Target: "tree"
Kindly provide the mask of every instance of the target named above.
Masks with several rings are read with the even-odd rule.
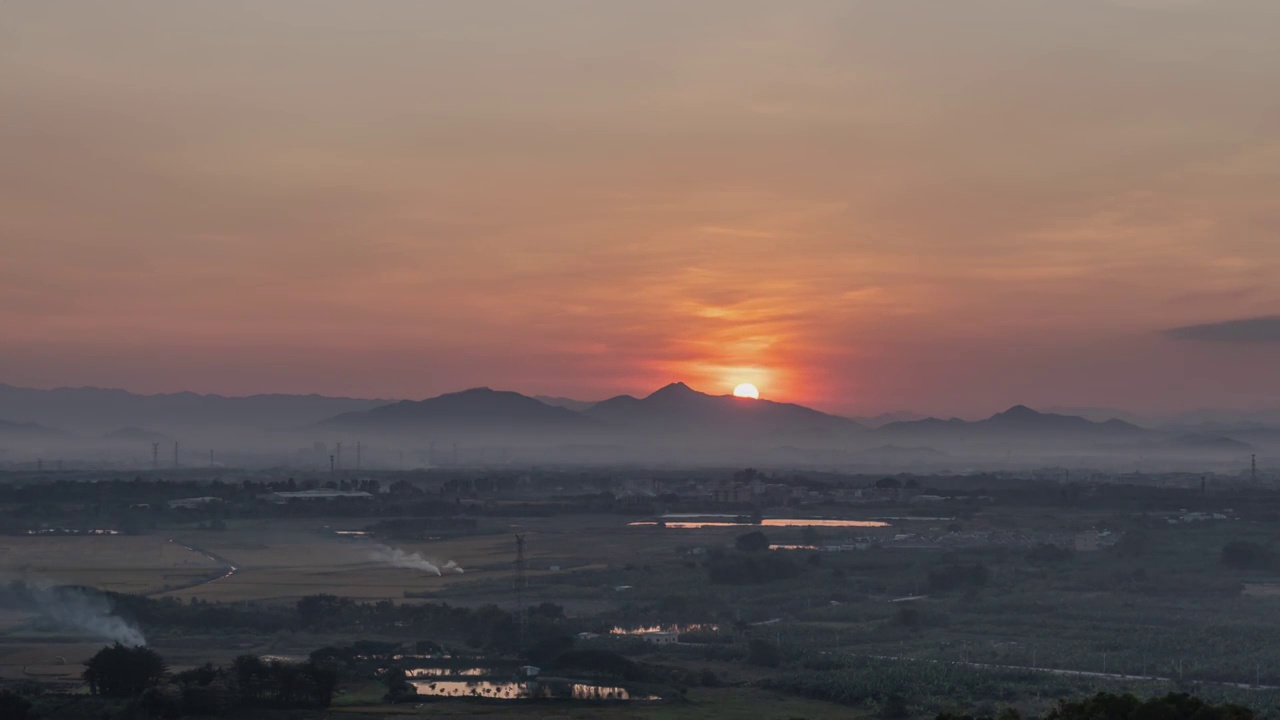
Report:
[[[764,667],[777,667],[781,662],[781,655],[777,646],[763,639],[756,638],[750,640],[748,644],[748,653],[746,661],[749,664]]]
[[[740,536],[736,539],[735,545],[739,551],[746,552],[757,552],[769,549],[769,540],[763,532],[759,531],[754,531]]]
[[[113,645],[102,649],[87,662],[83,677],[89,685],[91,693],[118,698],[137,696],[148,688],[156,686],[163,677],[167,668],[162,658],[154,651],[143,646],[127,647],[118,642]]]
[[[816,527],[806,526],[801,531],[801,540],[802,544],[810,546],[816,546],[820,544],[822,540],[822,536],[820,532]]]
[[[417,689],[407,678],[405,671],[400,668],[388,668],[385,678],[388,689],[385,699],[387,702],[394,703],[412,699],[417,696]]]
[[[886,697],[880,709],[880,716],[886,720],[901,720],[910,716],[910,709],[905,698],[898,694],[892,693]]]
[[[1081,701],[1063,701],[1046,715],[1046,720],[1095,720],[1101,718],[1108,720],[1136,720],[1154,718],[1165,720],[1253,720],[1255,714],[1247,708],[1229,703],[1215,706],[1184,693],[1171,693],[1162,698],[1157,698],[1141,701],[1130,694],[1118,695],[1107,693],[1100,693]]]
[[[901,488],[901,482],[895,478],[891,477],[886,477],[879,480],[875,483],[875,487],[879,489],[897,489]]]
[[[1237,540],[1230,542],[1224,546],[1221,552],[1221,562],[1227,566],[1244,569],[1266,569],[1274,563],[1274,556],[1268,549],[1255,542]]]
[[[9,690],[0,691],[0,718],[7,720],[27,720],[31,715],[31,703],[23,697]]]

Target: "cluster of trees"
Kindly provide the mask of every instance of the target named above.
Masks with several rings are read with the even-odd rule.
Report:
[[[216,716],[247,708],[323,708],[330,704],[338,684],[338,673],[335,667],[313,660],[298,664],[265,661],[253,655],[238,656],[229,669],[208,665],[172,675],[158,653],[146,647],[127,647],[118,643],[101,650],[88,661],[83,676],[93,694],[107,698],[134,700],[141,711],[150,717],[177,718],[189,715]]]
[[[1026,558],[1031,562],[1046,563],[1059,563],[1071,560],[1074,556],[1074,550],[1049,543],[1040,543],[1027,552]]]
[[[801,567],[785,557],[769,554],[754,553],[752,554],[734,554],[711,558],[707,565],[708,577],[712,583],[730,585],[754,585],[798,577],[801,572]]]
[[[1255,713],[1248,708],[1230,703],[1214,705],[1185,693],[1171,693],[1163,697],[1141,700],[1130,694],[1118,695],[1107,693],[1099,693],[1087,699],[1075,701],[1064,701],[1046,715],[1046,720],[1147,720],[1157,718],[1161,720],[1253,720]]]
[[[398,604],[388,600],[370,603],[324,594],[303,597],[292,607],[227,605],[195,599],[186,602],[177,598],[156,598],[114,593],[88,588],[75,588],[77,592],[92,600],[100,600],[122,618],[139,625],[148,631],[216,632],[241,631],[272,633],[283,629],[316,632],[353,631],[368,633],[407,634],[457,642],[473,648],[502,652],[516,651],[519,640],[514,615],[494,605],[470,608],[438,604]],[[532,643],[544,638],[568,633],[571,629],[561,607],[551,602],[527,608],[526,638]],[[13,606],[29,607],[33,601],[30,588],[19,582],[0,587],[0,607]]]
[[[937,592],[943,592],[966,588],[975,588],[985,586],[990,578],[990,571],[985,565],[977,563],[972,565],[964,564],[956,564],[933,569],[928,572],[928,585],[931,590]]]
[[[1226,566],[1240,569],[1267,570],[1275,567],[1277,558],[1275,553],[1270,549],[1256,542],[1238,540],[1227,543],[1221,551],[1221,562]]]

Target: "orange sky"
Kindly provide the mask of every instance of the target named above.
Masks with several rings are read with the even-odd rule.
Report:
[[[292,392],[414,398],[479,385],[589,398],[650,390],[676,378],[715,393],[753,381],[765,396],[861,414],[893,409],[979,415],[1016,403],[1122,406],[1136,410],[1280,405],[1280,321],[1223,342],[1213,331],[1171,338],[1169,328],[1280,314],[1280,3],[1269,0],[766,2],[726,0],[619,2],[256,1],[200,3],[153,2],[2,4],[0,20],[0,382],[37,386],[97,384],[143,391]]]

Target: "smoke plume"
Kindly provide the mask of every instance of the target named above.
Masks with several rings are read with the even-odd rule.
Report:
[[[462,570],[455,562],[451,560],[444,564],[444,568],[416,553],[407,553],[402,550],[382,545],[378,545],[371,550],[370,557],[377,561],[386,563],[395,567],[419,570],[440,576],[445,572],[462,574]]]
[[[17,582],[4,588],[2,605],[36,613],[58,625],[78,630],[97,639],[133,646],[145,645],[146,641],[141,631],[134,625],[115,615],[107,598],[76,587],[49,587]]]

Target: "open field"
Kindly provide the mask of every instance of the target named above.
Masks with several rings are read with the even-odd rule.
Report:
[[[348,717],[361,719],[430,717],[455,718],[462,720],[651,720],[787,720],[797,718],[809,720],[847,720],[863,715],[846,707],[753,688],[697,688],[690,691],[682,702],[617,706],[559,704],[506,706],[452,701],[428,702],[419,707],[407,706],[389,709],[385,706],[343,708],[333,713],[334,718]]]
[[[816,718],[878,713],[889,692],[903,692],[913,715],[932,713],[950,701],[967,710],[1002,703],[1041,713],[1058,698],[1116,689],[1158,694],[1183,687],[1217,700],[1272,704],[1280,683],[1280,562],[1280,532],[1266,513],[1236,519],[1228,510],[1205,522],[1177,522],[1178,511],[1146,509],[1122,493],[1115,502],[973,503],[940,506],[818,510],[823,516],[859,520],[890,516],[890,527],[657,525],[654,515],[538,509],[537,516],[507,516],[509,508],[491,505],[430,540],[359,535],[390,517],[217,517],[219,523],[180,516],[144,536],[0,537],[2,567],[12,578],[40,578],[151,597],[145,639],[176,671],[250,655],[302,660],[318,648],[382,642],[408,649],[440,643],[464,658],[501,658],[515,667],[514,535],[525,536],[526,583],[519,602],[546,615],[530,621],[530,643],[562,639],[576,649],[619,656],[650,670],[638,682],[666,700],[657,704],[476,703],[449,699],[384,705],[379,682],[367,673],[340,694],[335,711],[345,717],[736,717],[780,717]],[[40,618],[34,610],[0,614],[0,680],[76,684],[82,661],[104,642],[91,632]],[[658,646],[608,632],[616,627],[685,627],[679,644]],[[453,560],[466,572],[438,574],[393,563],[379,545],[441,565]],[[1223,560],[1232,543],[1252,548],[1240,563]],[[754,551],[737,540],[758,531],[766,544]],[[791,508],[776,508],[767,517],[791,518]],[[760,644],[771,659],[754,658]]]
[[[7,581],[20,580],[35,583],[89,585],[116,592],[145,594],[163,591],[167,587],[183,586],[203,580],[219,567],[219,563],[204,555],[170,542],[162,535],[131,536],[119,535],[96,536],[0,536],[0,573]]]

